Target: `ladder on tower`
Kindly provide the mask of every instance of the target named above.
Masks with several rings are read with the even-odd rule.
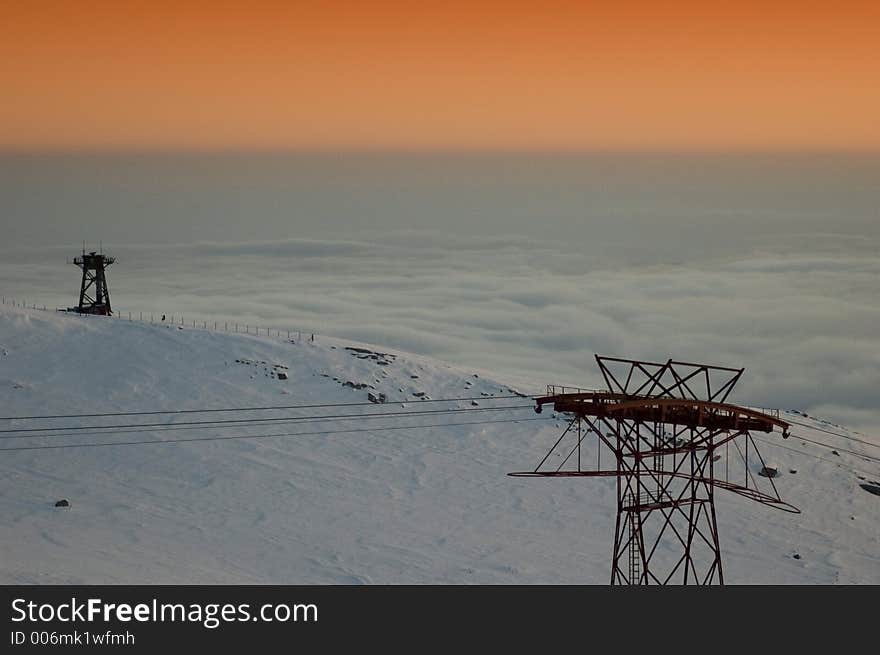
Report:
[[[629,555],[629,580],[630,584],[635,585],[640,584],[641,572],[641,562],[640,537],[636,522],[638,519],[638,512],[637,508],[638,500],[638,496],[631,493],[628,503],[631,508],[629,512],[628,519]]]

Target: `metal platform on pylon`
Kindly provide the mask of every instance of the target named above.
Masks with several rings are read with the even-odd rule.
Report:
[[[510,473],[516,477],[617,477],[617,516],[611,578],[611,584],[724,583],[714,501],[716,487],[789,512],[800,512],[781,498],[771,476],[757,480],[766,465],[751,434],[779,432],[786,439],[790,425],[774,413],[727,403],[727,399],[744,370],[676,361],[654,362],[595,356],[608,388],[601,390],[549,386],[546,395],[535,398],[537,413],[550,404],[555,412],[571,417],[566,429],[533,470]],[[613,467],[602,467],[602,451]]]

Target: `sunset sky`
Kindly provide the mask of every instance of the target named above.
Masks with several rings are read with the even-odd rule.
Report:
[[[15,149],[122,148],[267,148],[636,149],[880,150],[880,2],[748,0],[721,2],[698,0],[591,2],[492,0],[409,2],[364,0],[215,2],[11,0],[0,12],[0,147]]]

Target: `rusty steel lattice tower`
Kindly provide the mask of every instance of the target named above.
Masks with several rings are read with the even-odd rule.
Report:
[[[595,356],[608,389],[593,390],[548,386],[547,395],[536,398],[536,412],[541,412],[544,405],[552,404],[555,411],[571,417],[565,430],[534,470],[509,474],[527,477],[616,477],[617,512],[610,581],[615,585],[666,584],[723,584],[724,580],[715,507],[715,489],[723,489],[789,512],[800,511],[781,499],[772,478],[776,472],[764,462],[751,433],[780,431],[787,439],[789,424],[779,418],[778,412],[766,412],[725,403],[744,370],[669,360],[659,363]],[[614,468],[602,468],[602,450],[609,454]]]
[[[82,276],[79,302],[74,311],[85,314],[106,315],[108,316],[112,314],[109,291],[106,278],[106,268],[115,262],[115,258],[93,251],[87,254],[84,247],[82,255],[74,258],[73,263],[82,270]]]

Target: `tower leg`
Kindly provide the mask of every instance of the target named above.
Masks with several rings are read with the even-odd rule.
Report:
[[[79,299],[78,307],[81,312],[86,305],[86,295],[87,289],[89,285],[89,277],[87,268],[83,267],[82,272],[81,289]]]
[[[655,453],[643,464],[637,452],[639,443],[657,443],[654,434],[640,435],[637,429],[629,440],[619,439],[618,476],[618,513],[616,522],[611,583],[616,585],[665,584],[723,584],[720,548],[715,510],[711,468],[713,449],[690,449],[671,467],[657,466]],[[675,453],[663,456],[671,460]]]

